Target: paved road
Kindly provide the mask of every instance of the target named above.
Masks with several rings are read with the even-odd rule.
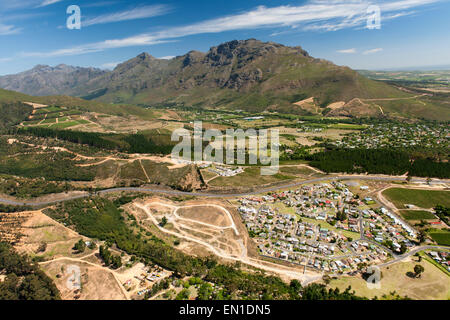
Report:
[[[160,194],[184,196],[192,196],[210,198],[230,198],[246,196],[275,191],[282,189],[287,189],[296,187],[307,184],[333,180],[351,180],[355,179],[373,181],[406,181],[406,178],[402,176],[389,176],[347,175],[341,175],[339,176],[328,176],[281,185],[263,188],[251,192],[222,194],[217,193],[195,192],[189,192],[156,188],[134,187],[127,187],[107,189],[93,193],[85,193],[80,195],[72,196],[68,195],[59,200],[38,202],[29,200],[19,201],[0,198],[0,203],[11,205],[37,207],[49,205],[76,199],[85,198],[94,195],[102,195],[115,192],[148,192]],[[435,179],[430,183],[433,184],[450,183],[450,180],[439,180]],[[423,178],[416,178],[411,180],[414,182],[426,182],[427,179]]]
[[[444,246],[440,246],[426,245],[428,246],[423,246],[415,248],[408,252],[402,255],[398,255],[392,260],[382,264],[377,265],[377,267],[384,267],[401,261],[421,251],[428,250],[434,250],[438,249],[445,250],[449,250],[449,247]]]

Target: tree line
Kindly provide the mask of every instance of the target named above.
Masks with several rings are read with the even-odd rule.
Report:
[[[450,178],[450,163],[442,161],[437,162],[429,158],[422,158],[412,159],[410,154],[404,150],[396,149],[329,149],[318,153],[305,155],[304,159],[310,161],[310,164],[328,173],[334,172],[357,173],[400,175],[407,173],[411,176],[445,178]]]
[[[149,137],[143,134],[119,134],[88,132],[66,130],[62,130],[40,127],[27,127],[10,130],[12,134],[32,135],[38,137],[59,139],[75,143],[87,145],[103,149],[129,153],[167,154],[170,154],[174,145],[174,144],[167,144],[167,135],[163,135],[156,137]]]
[[[15,251],[10,244],[4,242],[0,242],[0,274],[6,275],[6,278],[0,282],[0,300],[61,300],[59,291],[53,282],[39,267],[36,263],[32,263],[30,259],[25,255],[20,254]]]

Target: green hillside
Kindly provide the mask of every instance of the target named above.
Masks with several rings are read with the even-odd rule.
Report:
[[[76,109],[82,111],[103,113],[113,115],[134,115],[144,119],[153,119],[156,117],[153,111],[148,109],[132,105],[120,104],[111,104],[98,101],[91,101],[75,97],[58,95],[59,96],[54,96],[36,97],[17,92],[1,89],[0,90],[0,104],[4,110],[3,115],[8,113],[15,114],[18,120],[23,120],[32,112],[32,107],[23,105],[23,102],[30,102],[49,105],[63,106],[69,109]]]

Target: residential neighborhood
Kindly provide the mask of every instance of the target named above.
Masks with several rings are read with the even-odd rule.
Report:
[[[412,227],[394,214],[371,199],[360,199],[359,194],[351,192],[347,183],[334,182],[306,185],[299,188],[282,192],[275,192],[260,196],[239,198],[239,211],[250,235],[257,244],[262,256],[283,260],[325,272],[352,272],[358,270],[362,265],[379,264],[392,258],[393,254],[402,254],[414,245],[417,234]],[[360,186],[361,190],[367,191],[369,186]]]
[[[448,125],[441,123],[425,123],[419,124],[397,123],[384,123],[382,124],[370,124],[367,129],[362,131],[348,134],[340,140],[331,143],[337,146],[345,148],[357,148],[374,149],[400,147],[415,147],[419,146],[429,148],[450,148],[450,131]]]

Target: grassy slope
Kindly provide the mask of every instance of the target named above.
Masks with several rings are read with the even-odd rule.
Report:
[[[145,109],[137,106],[129,105],[118,105],[108,104],[97,101],[90,101],[74,97],[66,96],[57,96],[35,97],[20,93],[17,92],[0,89],[0,103],[5,102],[31,102],[50,105],[58,105],[66,107],[70,109],[73,108],[79,109],[83,111],[95,112],[116,115],[133,115],[139,117],[139,118],[148,120],[156,118],[155,113],[151,110]]]
[[[24,120],[30,115],[32,111],[32,107],[25,105],[20,102],[28,101],[29,96],[19,93],[11,91],[0,89],[0,129],[4,129],[8,127],[19,123]]]

